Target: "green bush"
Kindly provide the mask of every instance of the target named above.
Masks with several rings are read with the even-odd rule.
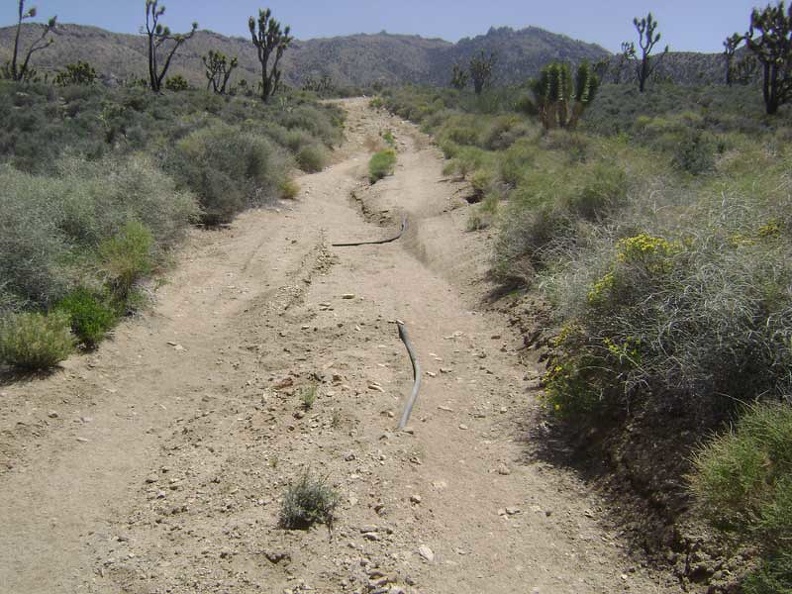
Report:
[[[295,157],[298,165],[302,171],[309,173],[321,171],[325,165],[327,157],[326,151],[320,145],[312,144],[303,147],[296,153]]]
[[[741,585],[742,591],[745,594],[792,594],[792,553],[788,550],[782,550],[763,559],[759,568],[748,574]]]
[[[293,484],[287,488],[282,501],[279,518],[279,526],[286,529],[306,529],[317,523],[322,523],[331,527],[335,519],[335,511],[339,498],[337,493],[326,484],[326,479],[315,477],[306,472]]]
[[[65,293],[69,274],[60,264],[69,252],[69,242],[60,229],[61,218],[58,201],[63,189],[56,181],[44,178],[36,178],[7,166],[0,166],[0,275],[6,291],[18,296],[21,301],[48,306]]]
[[[396,163],[396,153],[391,149],[387,149],[374,154],[369,161],[369,180],[372,184],[388,175],[392,174]]]
[[[720,527],[750,535],[758,541],[773,548],[783,546],[787,538],[792,532],[792,404],[758,404],[753,406],[737,421],[733,430],[718,437],[705,445],[695,458],[695,473],[692,477],[692,488],[705,513]]]
[[[175,182],[161,171],[149,156],[137,153],[123,159],[105,158],[94,162],[69,156],[56,163],[60,181],[59,196],[50,198],[61,203],[62,220],[59,225],[69,239],[86,248],[94,248],[105,239],[111,236],[129,220],[137,220],[144,224],[156,241],[155,252],[169,250],[181,241],[191,222],[197,221],[200,212],[196,198],[191,192],[177,190]]]
[[[202,221],[210,225],[226,223],[246,207],[263,203],[277,195],[279,185],[286,174],[285,161],[266,138],[255,134],[244,132],[235,127],[222,124],[216,124],[211,127],[194,131],[178,143],[175,151],[171,153],[166,161],[166,168],[178,181],[197,195],[202,211]]]
[[[712,169],[715,163],[715,158],[716,146],[714,141],[710,136],[699,131],[694,130],[692,131],[686,131],[681,137],[678,144],[675,149],[672,162],[674,166],[681,170],[694,175],[698,175],[706,172]]]
[[[640,409],[649,415],[673,414],[710,429],[734,414],[736,403],[766,394],[785,394],[792,386],[787,370],[792,361],[792,319],[784,303],[790,298],[788,282],[792,272],[780,257],[778,240],[746,240],[734,235],[723,237],[708,229],[700,236],[678,240],[642,233],[619,239],[614,247],[603,244],[598,255],[576,263],[563,274],[566,281],[555,295],[568,324],[579,326],[581,338],[569,344],[561,344],[551,360],[548,380],[551,403],[565,410],[582,410],[621,418]],[[594,401],[577,386],[592,386],[599,391]],[[578,398],[595,408],[572,404]],[[558,366],[563,370],[562,376],[551,375]],[[585,414],[577,420],[586,422]]]
[[[187,80],[182,75],[179,74],[166,78],[164,86],[166,90],[173,92],[180,92],[188,90],[190,88]]]
[[[767,594],[792,591],[792,552],[789,548],[789,536],[792,532],[792,406],[788,403],[754,404],[737,422],[733,430],[714,439],[704,446],[695,456],[695,472],[691,478],[691,487],[704,515],[715,525],[726,530],[733,531],[751,540],[761,547],[764,558],[759,568],[747,577],[742,590],[753,594]]]
[[[67,314],[72,332],[83,345],[88,348],[93,348],[101,342],[109,331],[114,327],[118,319],[118,314],[114,307],[107,303],[105,299],[84,288],[79,288],[72,291],[57,304],[55,310]]]
[[[74,342],[70,330],[69,319],[65,314],[59,313],[44,314],[27,312],[11,315],[0,322],[0,362],[18,369],[33,371],[49,369],[64,360],[73,352]]]
[[[153,251],[154,240],[153,235],[142,223],[135,221],[130,221],[114,236],[104,241],[99,247],[99,252],[102,271],[106,278],[106,282],[115,297],[123,302],[128,299],[136,282],[153,271],[154,265]]]
[[[624,170],[615,164],[597,163],[584,172],[580,189],[569,194],[564,201],[564,205],[569,211],[578,216],[592,221],[602,219],[616,208],[625,204],[627,197],[628,179]]]

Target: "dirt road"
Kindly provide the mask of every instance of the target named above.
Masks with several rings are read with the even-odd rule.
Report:
[[[667,577],[648,573],[601,520],[608,512],[572,474],[528,458],[519,425],[535,405],[537,372],[517,360],[518,341],[502,318],[481,308],[488,253],[486,232],[465,233],[468,210],[464,185],[443,178],[441,157],[412,126],[370,109],[365,100],[348,101],[347,141],[333,166],[298,180],[302,189],[296,201],[242,215],[229,230],[194,232],[178,264],[156,293],[154,309],[126,323],[94,354],[72,358],[52,377],[0,386],[0,591],[7,594],[108,593],[380,592],[385,593],[667,593],[680,591]],[[326,478],[341,496],[334,530],[287,531],[277,528],[279,505],[285,486],[307,470]],[[413,377],[393,320],[405,320],[425,373],[421,392],[407,432],[394,431]],[[364,178],[371,148],[386,128],[396,135],[400,158],[395,175],[370,187]],[[411,223],[403,240],[382,246],[332,247],[331,243],[382,238],[397,228],[404,212]],[[302,396],[315,385],[317,400],[306,411]]]

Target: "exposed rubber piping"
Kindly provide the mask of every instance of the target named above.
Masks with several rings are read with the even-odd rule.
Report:
[[[398,234],[392,237],[380,240],[366,241],[356,242],[334,243],[331,244],[332,247],[347,247],[367,245],[378,245],[393,242],[401,238],[408,226],[408,223],[406,215],[402,217],[401,227]]]
[[[414,378],[414,385],[410,396],[406,404],[402,415],[398,425],[397,430],[401,430],[406,426],[417,398],[421,382],[421,371],[419,362],[409,338],[405,324],[401,320],[396,320],[400,337],[405,345],[412,363]]]

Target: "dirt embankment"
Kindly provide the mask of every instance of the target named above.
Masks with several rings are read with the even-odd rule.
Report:
[[[194,233],[175,270],[157,292],[153,310],[124,324],[96,353],[71,359],[53,376],[0,387],[0,591],[11,593],[229,593],[262,592],[498,593],[514,591],[548,593],[679,592],[671,577],[649,572],[604,521],[608,508],[571,473],[526,457],[523,424],[536,407],[537,373],[517,358],[521,339],[502,316],[481,309],[488,253],[486,233],[466,234],[465,188],[441,176],[441,156],[410,125],[369,109],[365,100],[348,101],[347,141],[333,167],[298,180],[302,189],[296,202],[243,214],[229,230]],[[325,478],[341,496],[333,530],[285,531],[276,527],[283,488],[307,470]],[[425,373],[421,392],[407,432],[393,431],[412,383],[409,361],[393,320],[405,320]],[[396,135],[400,158],[395,175],[370,187],[364,182],[369,148],[385,128]],[[379,238],[396,228],[404,213],[410,224],[404,239],[387,245],[334,248],[331,243]],[[302,394],[316,385],[317,400],[306,410]]]

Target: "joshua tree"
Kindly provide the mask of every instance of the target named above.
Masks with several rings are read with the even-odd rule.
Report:
[[[474,86],[474,90],[477,95],[481,93],[484,87],[488,86],[491,82],[493,74],[493,70],[496,60],[494,54],[485,55],[484,50],[481,50],[478,55],[473,56],[470,61],[469,68],[470,77]]]
[[[743,37],[735,33],[735,34],[729,37],[723,42],[725,63],[726,63],[725,82],[729,87],[733,84],[735,76],[734,56],[737,48],[743,40]]]
[[[238,61],[237,57],[232,58],[229,62],[226,56],[218,51],[210,50],[208,54],[202,57],[202,60],[206,70],[205,74],[208,80],[207,86],[207,90],[212,89],[214,93],[222,95],[226,93],[228,82],[233,71],[238,65]]]
[[[776,6],[769,5],[763,10],[753,9],[749,30],[744,36],[748,48],[763,66],[763,95],[767,115],[776,114],[780,105],[792,101],[792,6],[786,12],[783,0]]]
[[[146,22],[145,29],[148,39],[148,55],[149,87],[156,92],[160,91],[173,58],[178,48],[188,40],[193,37],[198,28],[198,23],[193,21],[191,31],[185,34],[172,34],[169,28],[160,24],[159,20],[165,12],[165,6],[159,6],[159,0],[146,0]],[[170,48],[162,50],[167,53],[163,66],[159,65],[158,51],[166,45]]]
[[[21,64],[19,63],[20,45],[20,38],[23,21],[36,17],[37,10],[34,6],[25,11],[25,0],[18,0],[18,20],[15,35],[11,61],[5,64],[3,70],[4,77],[17,81],[23,81],[32,79],[36,73],[30,66],[30,59],[34,53],[44,49],[53,43],[53,39],[47,39],[48,35],[55,29],[57,17],[52,17],[43,28],[41,34],[29,47]]]
[[[457,63],[455,63],[452,68],[451,86],[459,90],[463,89],[467,86],[470,76],[468,72],[461,66]]]
[[[252,41],[258,51],[258,57],[262,70],[261,88],[262,98],[265,102],[277,91],[280,82],[281,72],[278,66],[283,54],[293,40],[290,34],[290,27],[286,26],[282,29],[280,23],[273,18],[270,9],[259,10],[258,20],[251,16],[248,23]],[[274,57],[271,67],[269,61],[274,53]]]
[[[571,129],[575,127],[583,112],[594,99],[599,87],[599,79],[594,73],[589,63],[584,61],[578,68],[573,82],[569,65],[562,63],[554,62],[544,67],[541,71],[540,77],[531,82],[531,89],[534,95],[536,107],[540,116],[544,129],[548,130],[557,127]]]
[[[639,46],[642,52],[641,61],[637,69],[637,76],[639,84],[639,92],[644,93],[647,81],[659,63],[657,60],[653,63],[650,55],[653,48],[659,41],[661,37],[660,33],[655,33],[658,24],[650,12],[646,17],[639,20],[637,17],[632,21],[639,35]],[[670,49],[666,46],[661,57],[666,55]],[[630,44],[634,55],[635,53],[634,45]]]

